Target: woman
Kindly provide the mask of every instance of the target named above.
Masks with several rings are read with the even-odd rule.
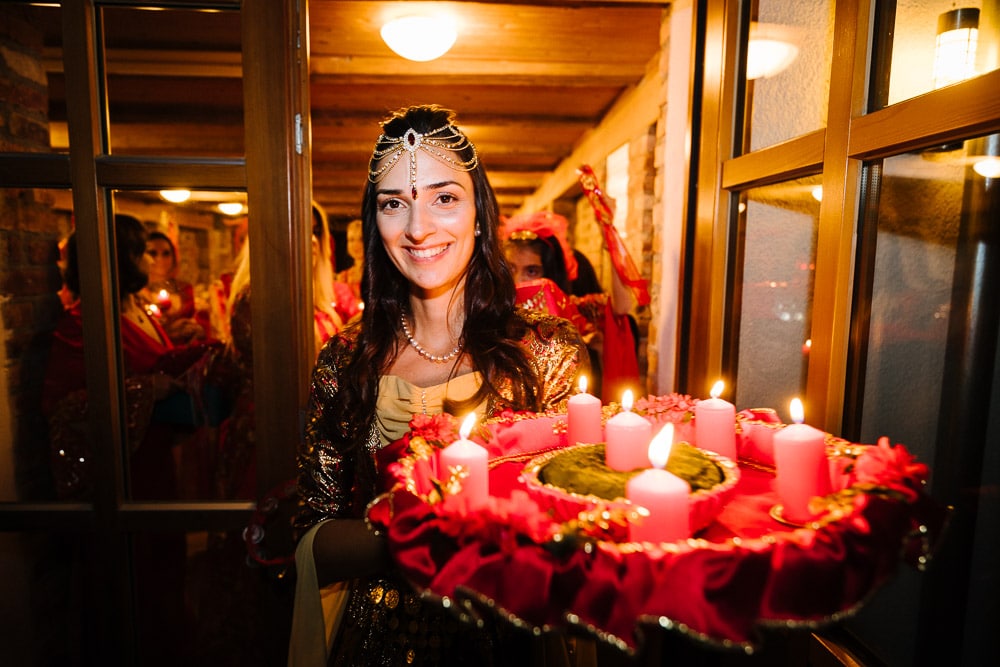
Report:
[[[504,221],[501,231],[504,253],[518,286],[518,303],[569,319],[579,330],[587,343],[594,373],[590,387],[607,402],[620,400],[623,389],[638,387],[639,378],[634,321],[629,312],[635,301],[632,293],[621,280],[616,271],[612,271],[612,291],[610,295],[597,291],[578,296],[574,291],[580,276],[578,259],[566,240],[568,223],[564,216],[545,211],[536,213],[516,215]]]
[[[353,262],[349,267],[336,274],[337,280],[348,285],[356,298],[361,299],[361,281],[363,272],[364,254],[364,248],[362,222],[359,218],[349,222],[346,233],[347,243],[347,251]]]
[[[212,346],[175,347],[160,324],[143,309],[139,294],[147,282],[150,258],[146,253],[146,232],[141,222],[130,215],[115,215],[118,292],[120,300],[120,336],[124,364],[127,419],[128,496],[132,501],[165,501],[179,498],[178,475],[174,452],[189,436],[197,417],[191,396],[199,390],[202,373],[214,350]],[[89,501],[93,494],[90,463],[95,446],[87,428],[88,397],[85,376],[82,306],[77,298],[64,313],[55,331],[43,393],[43,404],[49,423],[53,471],[60,500]],[[191,620],[185,602],[185,539],[183,534],[139,532],[133,542],[134,567],[139,597],[139,629],[150,652],[138,657],[142,664],[177,664],[189,658],[175,638],[190,631]],[[66,263],[63,276],[68,291],[80,295],[80,273],[74,234],[68,239]]]
[[[228,307],[230,338],[227,347],[233,411],[220,430],[219,458],[216,482],[218,496],[223,499],[256,498],[255,425],[253,406],[253,357],[251,315],[251,291],[249,257],[249,238],[241,246],[231,287],[232,293]],[[354,301],[352,295],[335,292],[330,247],[330,234],[326,216],[317,203],[313,202],[311,212],[311,257],[313,304],[314,344],[316,354],[328,340],[343,327],[342,313],[352,316],[359,310],[351,306]],[[340,309],[338,295],[348,302]]]
[[[420,601],[393,570],[384,539],[366,528],[364,508],[379,492],[375,452],[403,435],[413,414],[446,411],[461,416],[474,409],[482,419],[506,408],[544,410],[568,397],[588,356],[578,333],[564,320],[515,308],[515,285],[498,246],[498,205],[474,146],[454,124],[452,112],[433,105],[403,109],[385,121],[370,162],[362,206],[365,254],[362,290],[365,306],[359,321],[331,339],[322,351],[313,373],[306,441],[300,453],[298,530],[308,530],[297,552],[300,592],[315,594],[315,586],[351,580],[350,596],[328,660],[334,665],[441,664],[492,664],[499,648],[489,634],[471,627],[458,628],[454,616]],[[302,656],[293,637],[292,661]],[[310,580],[314,560],[316,579]]]
[[[146,310],[159,320],[174,344],[185,344],[197,339],[206,339],[209,328],[206,313],[197,311],[193,285],[177,279],[178,261],[176,247],[171,239],[163,232],[153,231],[148,234],[146,244],[146,253],[150,258],[148,283],[141,293]],[[199,321],[198,316],[206,321]]]

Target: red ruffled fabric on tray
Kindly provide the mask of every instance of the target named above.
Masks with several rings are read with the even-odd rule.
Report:
[[[826,499],[826,517],[808,527],[796,529],[780,524],[768,514],[778,500],[773,490],[773,469],[743,460],[737,492],[713,523],[690,540],[661,545],[627,543],[627,527],[623,515],[602,516],[599,511],[576,522],[557,523],[516,483],[524,460],[495,460],[491,472],[491,498],[488,507],[471,512],[454,496],[434,494],[433,485],[423,484],[419,493],[412,483],[413,465],[390,465],[397,483],[370,508],[369,520],[386,531],[395,563],[419,590],[461,602],[472,613],[497,613],[514,622],[541,628],[581,627],[626,650],[637,649],[643,624],[658,624],[719,645],[751,647],[757,643],[761,627],[770,625],[818,627],[853,612],[896,571],[903,553],[926,557],[941,514],[921,490],[928,471],[901,446],[890,447],[887,441],[875,446],[844,445],[830,457],[843,472],[845,487]]]

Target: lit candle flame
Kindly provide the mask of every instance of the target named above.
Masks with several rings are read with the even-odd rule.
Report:
[[[463,439],[468,439],[471,433],[477,418],[475,412],[472,412],[467,415],[460,428],[460,437]]]
[[[622,397],[621,404],[623,411],[631,411],[634,402],[633,393],[631,390],[625,390]]]
[[[581,375],[578,382],[579,392],[582,394],[587,392],[588,384],[587,375]]]
[[[672,449],[674,428],[672,423],[668,422],[655,437],[651,440],[648,450],[648,455],[651,465],[655,468],[664,469],[669,459],[670,453]]]
[[[169,301],[170,297],[169,292],[165,289],[160,289],[158,293],[158,300],[161,302]]]
[[[712,387],[710,393],[711,398],[719,398],[723,391],[725,386],[723,380],[718,380]]]
[[[799,398],[793,398],[790,403],[790,407],[789,407],[791,418],[794,423],[800,424],[804,422],[804,410],[802,402]]]

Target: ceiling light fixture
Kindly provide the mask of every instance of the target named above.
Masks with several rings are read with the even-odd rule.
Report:
[[[975,68],[980,10],[976,8],[965,7],[951,10],[940,15],[938,20],[933,69],[933,79],[935,89],[976,76]]]
[[[981,176],[985,178],[1000,178],[1000,157],[984,157],[976,161],[973,165],[973,170]]]
[[[457,25],[453,17],[444,14],[432,16],[406,16],[391,20],[384,24],[380,33],[384,41],[395,53],[409,60],[420,62],[431,61],[444,55],[454,44],[457,38]]]
[[[748,46],[746,79],[750,80],[773,77],[790,66],[799,53],[796,33],[790,26],[755,22],[751,24]]]
[[[187,201],[190,197],[192,193],[188,190],[160,190],[159,195],[167,201],[174,203],[181,203]]]
[[[222,202],[217,205],[217,207],[224,215],[235,216],[244,212],[244,205],[240,202]]]

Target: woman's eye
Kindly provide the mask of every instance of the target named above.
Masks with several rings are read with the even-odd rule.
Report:
[[[543,277],[543,273],[541,267],[528,267],[525,271],[525,273],[529,278],[534,279]]]
[[[449,204],[457,201],[457,197],[451,193],[443,192],[438,195],[438,201],[443,204]]]
[[[397,210],[402,207],[402,203],[397,199],[388,199],[383,201],[379,202],[378,206],[378,210],[383,212],[386,211],[392,211]]]

